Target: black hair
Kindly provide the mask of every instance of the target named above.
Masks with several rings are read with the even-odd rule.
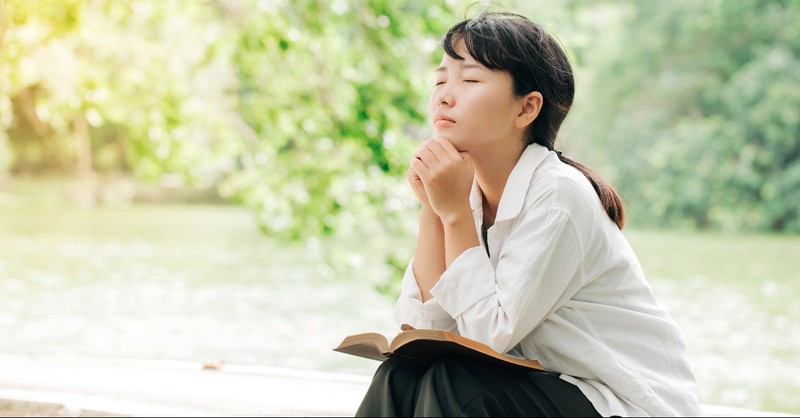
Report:
[[[507,71],[513,79],[513,92],[516,97],[520,97],[537,90],[543,97],[542,110],[526,131],[526,144],[537,143],[553,151],[559,128],[571,107],[574,98],[575,84],[572,68],[566,54],[558,41],[541,26],[521,15],[507,12],[483,12],[476,17],[463,20],[452,27],[443,38],[442,45],[445,52],[454,59],[463,60],[454,49],[454,43],[462,39],[469,55],[488,68]],[[558,153],[561,161],[575,168],[585,175],[597,193],[609,217],[622,229],[625,222],[625,212],[621,197],[611,185],[591,169]]]

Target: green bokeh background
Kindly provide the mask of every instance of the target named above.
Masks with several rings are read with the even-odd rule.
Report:
[[[0,278],[14,289],[38,276],[37,264],[57,263],[44,269],[64,278],[66,286],[81,286],[75,267],[58,266],[58,251],[47,254],[49,242],[63,238],[58,228],[82,211],[98,215],[97,225],[127,237],[126,209],[147,208],[129,215],[137,220],[161,204],[171,217],[173,204],[199,223],[223,221],[203,216],[209,205],[246,210],[255,221],[247,225],[271,243],[302,259],[304,252],[313,252],[313,267],[300,273],[343,283],[354,278],[391,301],[414,246],[416,200],[402,177],[412,152],[430,133],[424,109],[441,53],[437,42],[450,25],[485,8],[515,10],[548,27],[562,41],[575,67],[577,90],[574,106],[562,129],[558,145],[571,157],[592,167],[617,186],[627,205],[631,240],[649,274],[675,303],[676,317],[692,323],[702,316],[692,292],[706,292],[726,300],[722,288],[748,299],[753,324],[769,324],[772,344],[756,358],[786,362],[798,353],[798,238],[800,219],[800,2],[743,0],[607,1],[551,0],[494,2],[390,0],[0,0],[0,206],[5,220],[0,231]],[[761,394],[745,395],[716,384],[700,391],[709,402],[798,412],[797,381],[778,376],[779,388],[764,382]],[[710,325],[711,335],[723,342],[739,328],[723,320]],[[88,257],[106,247],[87,243],[79,253]],[[101,240],[89,226],[73,233]],[[15,248],[21,242],[35,246],[21,255]],[[98,270],[93,281],[114,270],[109,266]],[[184,274],[192,274],[195,262],[185,263]],[[26,242],[26,234],[50,237]],[[792,370],[783,363],[768,370]],[[730,351],[718,357],[731,361]]]

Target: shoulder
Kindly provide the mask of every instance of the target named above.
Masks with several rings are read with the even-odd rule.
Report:
[[[549,211],[561,211],[571,216],[581,215],[601,208],[599,198],[589,182],[583,174],[576,169],[560,161],[553,153],[546,158],[537,168],[532,177],[528,188],[525,206],[525,210],[540,209],[545,209]]]
[[[573,230],[584,249],[603,247],[607,249],[628,247],[626,240],[617,226],[608,215],[597,193],[585,175],[573,167],[560,161],[554,154],[541,163],[534,173],[530,182],[521,219],[537,222],[544,220],[550,220],[570,225],[569,229]]]

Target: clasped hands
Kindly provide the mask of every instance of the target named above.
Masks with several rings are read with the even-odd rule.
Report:
[[[449,140],[441,137],[424,142],[417,150],[411,160],[409,169],[406,176],[408,181],[421,203],[424,210],[429,208],[444,222],[452,221],[459,217],[469,214],[471,220],[471,210],[469,204],[469,196],[473,182],[474,172],[471,159],[468,153],[458,151]]]

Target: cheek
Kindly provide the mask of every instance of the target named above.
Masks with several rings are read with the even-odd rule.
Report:
[[[430,93],[432,94],[429,97],[428,110],[429,116],[432,116],[434,112],[436,107],[436,103],[434,93]]]
[[[490,96],[476,102],[475,111],[485,123],[494,125],[499,123],[508,122],[510,111],[509,107],[494,98]]]
[[[518,110],[513,101],[507,100],[495,100],[493,104],[490,105],[492,117],[499,123],[511,125],[513,124],[518,112]]]

